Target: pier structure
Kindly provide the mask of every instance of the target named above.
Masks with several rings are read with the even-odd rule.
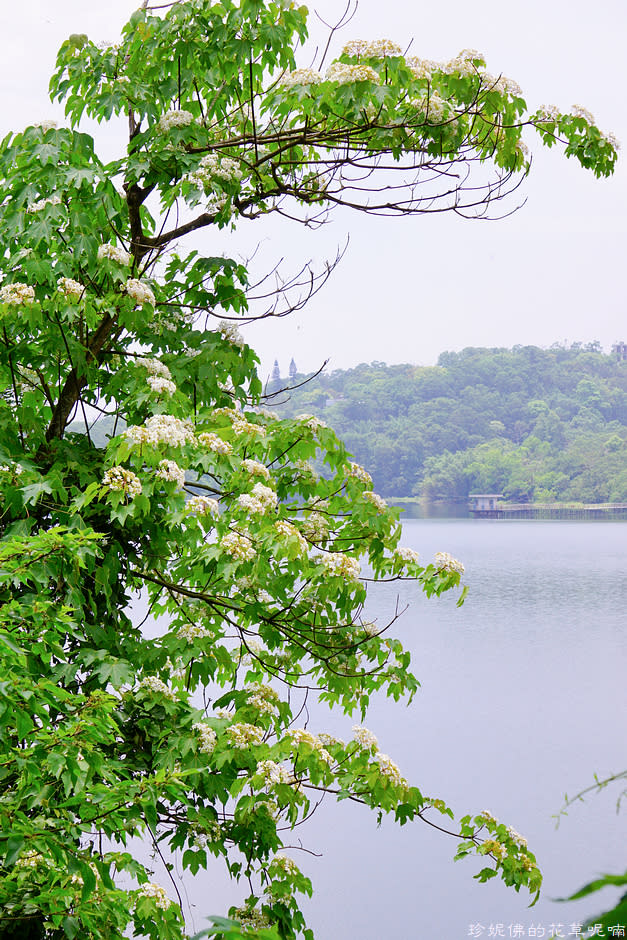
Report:
[[[550,502],[544,503],[503,503],[501,494],[469,494],[469,510],[475,518],[504,519],[596,519],[619,518],[627,519],[627,503],[605,503],[591,504]]]

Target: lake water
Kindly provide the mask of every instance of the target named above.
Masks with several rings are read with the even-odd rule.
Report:
[[[468,936],[576,936],[580,921],[613,902],[616,892],[568,903],[555,903],[601,872],[624,872],[627,862],[625,815],[616,815],[617,789],[609,789],[572,808],[557,829],[554,816],[560,810],[565,792],[573,794],[599,777],[624,769],[627,759],[624,754],[627,584],[627,524],[620,522],[477,521],[465,519],[409,519],[404,524],[403,543],[419,551],[426,562],[439,550],[449,551],[465,563],[470,594],[464,606],[457,610],[453,596],[430,601],[409,585],[381,585],[371,599],[369,614],[383,622],[398,604],[411,606],[393,629],[411,650],[421,689],[410,707],[377,699],[364,723],[378,735],[380,748],[396,760],[406,777],[427,795],[443,797],[459,815],[487,809],[526,836],[546,877],[543,895],[534,909],[527,909],[528,898],[496,881],[481,886],[471,877],[481,867],[473,860],[453,863],[456,841],[417,821],[402,828],[386,821],[378,828],[374,814],[356,804],[324,802],[310,823],[295,832],[291,841],[321,854],[319,859],[300,851],[289,852],[314,883],[314,900],[303,904],[317,940],[460,940]],[[204,914],[223,913],[246,894],[212,870],[189,883],[190,933],[204,925]],[[353,720],[337,716],[322,705],[311,711],[310,730],[328,730],[350,738]]]

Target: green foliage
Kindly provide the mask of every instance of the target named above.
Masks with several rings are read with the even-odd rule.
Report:
[[[627,456],[627,369],[613,357],[577,344],[567,348],[516,347],[512,350],[470,348],[458,353],[442,353],[437,367],[389,366],[379,363],[323,374],[288,394],[290,399],[276,407],[280,415],[292,415],[305,407],[328,422],[373,476],[375,488],[385,496],[409,496],[413,493],[433,499],[465,500],[469,492],[501,492],[511,500],[618,502],[627,499],[625,464]]]
[[[452,813],[441,800],[424,798],[361,725],[348,742],[297,725],[307,694],[362,717],[374,692],[410,699],[418,684],[401,643],[362,618],[367,579],[413,579],[429,596],[460,587],[462,566],[444,553],[425,565],[399,543],[400,525],[332,430],[310,415],[279,419],[263,410],[255,353],[244,343],[235,322],[248,317],[246,268],[229,258],[179,249],[185,236],[211,226],[213,232],[286,206],[316,212],[343,200],[349,174],[366,181],[361,207],[369,211],[422,212],[429,206],[483,214],[530,167],[521,144],[522,126],[533,125],[549,143],[554,139],[544,117],[529,117],[517,87],[488,76],[482,56],[468,51],[444,67],[405,59],[392,44],[348,45],[324,76],[296,69],[295,47],[306,35],[306,9],[285,2],[184,0],[134,12],[118,45],[102,48],[83,35],[73,35],[60,50],[50,93],[65,103],[70,129],[43,124],[9,135],[0,146],[1,261],[0,314],[0,675],[0,937],[181,939],[185,930],[181,908],[130,851],[138,836],[194,874],[218,858],[250,894],[202,935],[311,939],[296,900],[312,886],[283,848],[283,833],[303,821],[322,792],[353,800],[404,822]],[[541,876],[523,840],[491,818],[465,817],[454,834],[481,862],[480,881],[499,874],[507,885],[537,892]],[[568,150],[600,175],[611,172],[616,148],[592,123],[566,114],[558,122]],[[126,151],[105,164],[80,124],[84,115],[101,123],[123,118],[130,130]],[[458,160],[490,164],[493,181],[454,193],[437,189],[440,168]],[[141,590],[161,622],[157,637],[147,638],[129,616],[130,595]],[[400,176],[375,188],[385,203],[371,200],[366,179],[388,157]],[[582,386],[579,393],[585,409],[598,408],[597,389]],[[416,194],[415,171],[437,182],[435,191]]]

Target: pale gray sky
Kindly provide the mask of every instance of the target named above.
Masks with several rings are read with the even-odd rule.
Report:
[[[210,252],[250,252],[259,243],[258,264],[284,257],[286,273],[310,258],[331,258],[350,233],[349,251],[324,290],[304,310],[288,319],[251,326],[245,334],[261,355],[265,373],[276,355],[285,373],[292,355],[300,369],[313,369],[330,356],[332,367],[347,367],[365,361],[434,363],[440,351],[474,345],[550,344],[556,341],[600,340],[605,348],[627,335],[623,270],[627,221],[627,181],[624,154],[614,178],[600,181],[558,152],[543,150],[534,134],[529,136],[535,164],[521,191],[528,203],[511,218],[498,222],[467,222],[449,216],[386,220],[343,212],[323,229],[311,234],[284,220],[248,224],[231,244],[221,232],[208,235],[205,244]],[[627,25],[627,8],[621,0],[600,0],[594,6],[581,0],[532,0],[515,9],[499,0],[451,0],[445,5],[410,5],[401,0],[361,0],[356,17],[339,39],[388,37],[405,46],[413,36],[412,53],[428,58],[448,59],[467,46],[484,51],[490,72],[506,74],[520,83],[530,106],[583,104],[596,115],[599,125],[627,143],[622,66]],[[0,133],[52,114],[45,91],[57,46],[71,32],[86,32],[95,39],[115,39],[120,25],[136,5],[130,0],[111,0],[106,4],[87,4],[81,0],[26,0],[0,9]],[[341,11],[343,2],[320,0],[316,8],[328,19]]]

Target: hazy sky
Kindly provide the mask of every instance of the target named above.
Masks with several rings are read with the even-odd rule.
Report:
[[[300,370],[314,369],[327,357],[336,368],[374,360],[434,364],[440,351],[472,345],[550,344],[556,341],[600,341],[607,350],[616,339],[625,339],[625,235],[627,227],[627,116],[624,103],[624,37],[627,33],[627,7],[622,0],[600,0],[594,5],[576,0],[531,0],[516,8],[499,0],[451,0],[446,4],[409,4],[402,0],[361,0],[357,15],[338,41],[338,46],[350,38],[390,38],[405,46],[413,37],[412,54],[446,60],[466,46],[484,51],[490,72],[518,80],[530,106],[583,104],[596,115],[600,127],[624,140],[626,148],[612,180],[597,180],[555,149],[546,152],[532,132],[527,139],[535,156],[531,174],[519,192],[528,202],[516,215],[500,222],[471,222],[448,216],[382,220],[342,211],[324,228],[312,234],[284,220],[248,224],[231,244],[223,233],[208,233],[203,243],[211,253],[252,252],[258,244],[257,264],[270,266],[283,257],[285,274],[311,259],[332,258],[350,234],[348,253],[323,291],[303,311],[287,319],[255,325],[246,331],[247,340],[259,351],[266,373],[276,355],[285,374],[292,355]],[[133,0],[109,0],[105,5],[76,0],[24,0],[16,5],[5,2],[0,10],[0,133],[54,114],[45,92],[57,46],[71,32],[86,32],[93,38],[115,40],[120,25],[135,7]],[[323,0],[316,7],[326,19],[342,11],[343,2]]]

